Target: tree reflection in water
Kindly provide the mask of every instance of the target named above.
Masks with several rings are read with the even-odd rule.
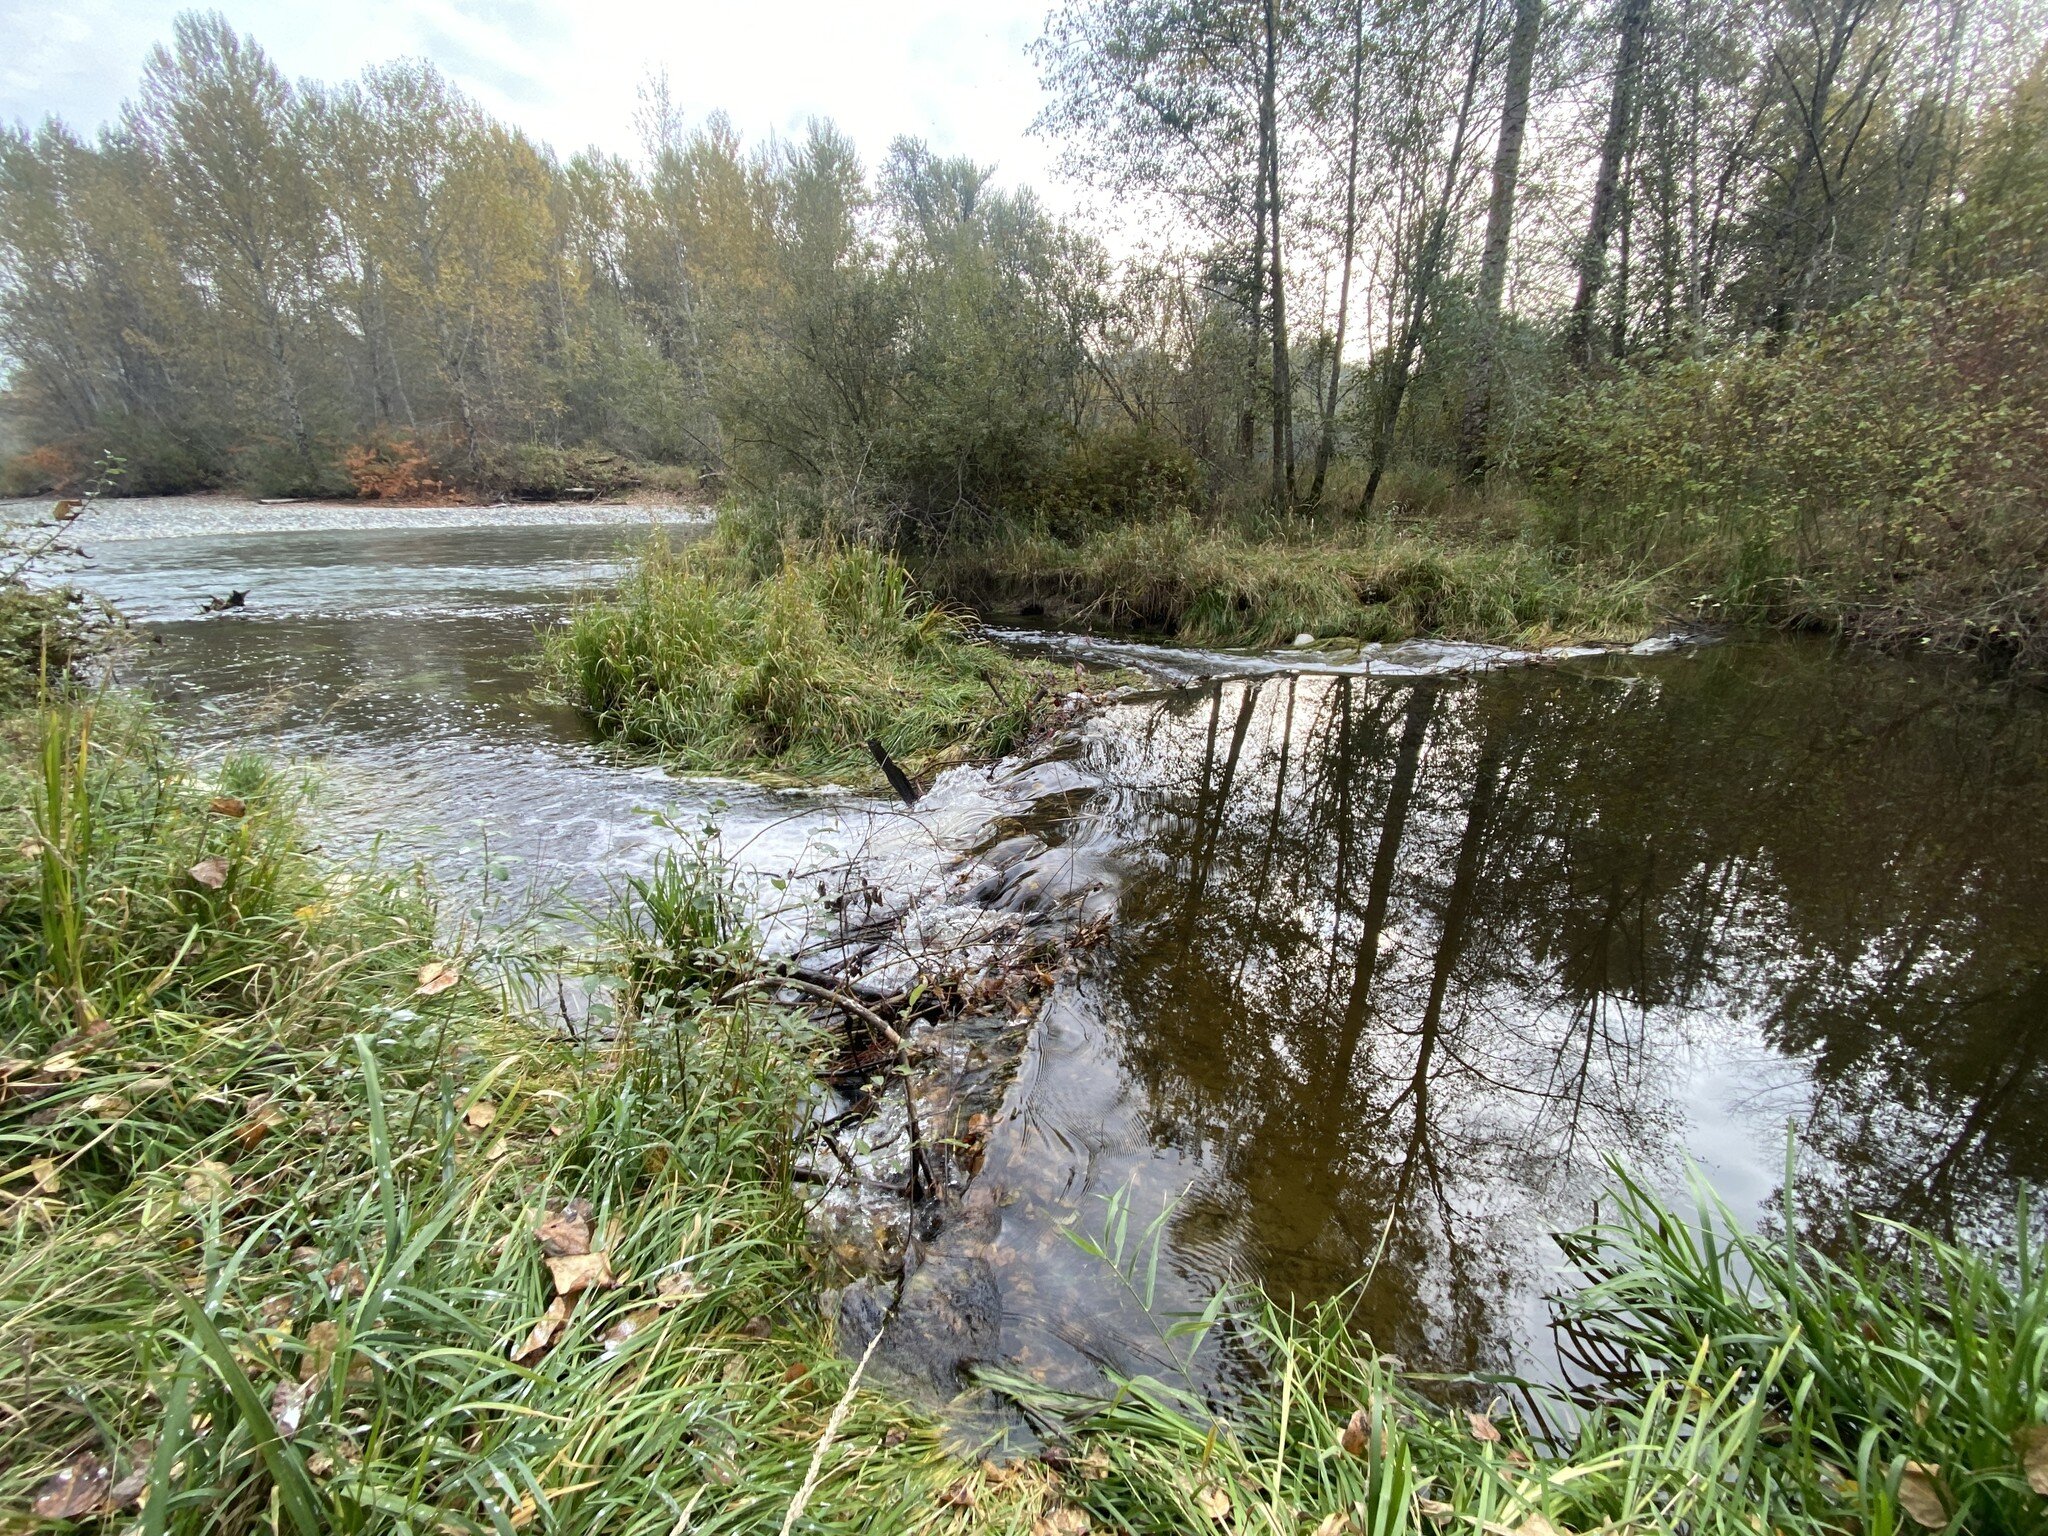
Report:
[[[2048,736],[2039,702],[1790,644],[1447,679],[1276,678],[1177,694],[1101,731],[1091,747],[1107,787],[1088,814],[1124,865],[1120,934],[1061,1001],[996,1147],[990,1175],[1012,1191],[1011,1336],[1027,1363],[1061,1347],[1127,1365],[1148,1357],[1127,1315],[1033,1237],[1098,1193],[1130,1183],[1140,1215],[1186,1187],[1168,1227],[1167,1256],[1184,1300],[1233,1275],[1294,1295],[1327,1295],[1364,1277],[1358,1319],[1382,1346],[1420,1365],[1544,1367],[1541,1292],[1554,1275],[1546,1232],[1588,1216],[1607,1157],[1620,1157],[1675,1186],[1692,1155],[1742,1208],[1769,1218],[1788,1119],[1807,1150],[1808,1214],[1869,1210],[1963,1234],[1998,1219],[2017,1180],[2042,1177],[2048,1142]]]

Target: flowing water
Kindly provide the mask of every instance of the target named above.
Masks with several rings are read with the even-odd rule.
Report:
[[[1034,810],[1034,827],[1115,899],[1116,923],[1045,1005],[992,1131],[981,1181],[1000,1205],[1004,1352],[1017,1368],[1078,1383],[1099,1367],[1182,1370],[1160,1320],[1235,1281],[1309,1298],[1356,1286],[1360,1320],[1381,1346],[1421,1366],[1555,1371],[1542,1296],[1561,1276],[1549,1232],[1588,1218],[1609,1158],[1677,1192],[1693,1167],[1747,1220],[1778,1219],[1789,1132],[1800,1144],[1803,1220],[1826,1227],[1856,1208],[1967,1234],[1990,1230],[2048,1157],[2048,723],[2038,698],[1788,641],[1522,660],[1460,646],[1247,658],[1016,634],[1011,641],[1149,668],[1162,686],[1095,716],[1060,766],[1072,791]],[[640,868],[682,828],[714,821],[741,869],[765,878],[833,856],[897,814],[861,796],[674,778],[609,756],[573,715],[531,697],[533,639],[576,593],[611,581],[641,513],[545,509],[514,514],[265,508],[188,501],[96,511],[78,580],[128,611],[144,640],[128,670],[201,754],[254,745],[319,768],[330,843],[426,861],[457,893],[475,893],[483,871],[543,906]],[[1101,1229],[1112,1199],[1129,1212],[1137,1274],[1125,1281],[1070,1240]],[[970,827],[1003,809],[984,780],[963,771],[932,802]],[[1159,1280],[1147,1313],[1139,1230],[1156,1221]],[[245,608],[201,616],[201,601],[246,588]]]

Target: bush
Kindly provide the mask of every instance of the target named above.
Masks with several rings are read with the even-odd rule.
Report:
[[[1875,299],[1776,350],[1759,342],[1704,359],[1680,359],[1596,384],[1559,402],[1535,465],[1552,536],[1580,552],[1664,569],[1676,591],[1719,612],[1838,629],[1896,646],[1915,641],[1947,649],[1988,651],[2037,672],[2048,668],[2048,389],[2048,277],[2036,274],[1981,284],[1965,293]]]
[[[542,501],[615,495],[641,485],[644,477],[636,465],[610,450],[591,447],[565,448],[529,443],[490,449],[481,453],[473,477],[476,489],[505,498]]]
[[[1203,501],[1203,475],[1200,465],[1186,449],[1155,434],[1135,429],[1088,433],[1075,440],[1033,496],[1040,518],[1053,537],[1073,542],[1108,525],[1197,511]]]
[[[452,498],[453,493],[435,471],[426,449],[411,437],[400,435],[380,435],[348,449],[344,457],[346,472],[358,496],[365,499],[409,502],[415,504],[441,502]]]

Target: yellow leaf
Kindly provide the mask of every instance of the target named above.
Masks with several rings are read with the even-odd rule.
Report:
[[[599,1252],[546,1258],[557,1296],[572,1296],[592,1286],[604,1289],[613,1288],[617,1283],[611,1271],[608,1254]]]
[[[182,1192],[190,1205],[201,1206],[224,1200],[233,1192],[232,1175],[226,1165],[212,1160],[203,1160],[182,1180]]]
[[[570,1317],[571,1300],[567,1297],[558,1295],[532,1329],[524,1342],[512,1352],[511,1361],[517,1364],[525,1364],[536,1358],[550,1346]]]
[[[1898,1498],[1901,1508],[1917,1523],[1929,1529],[1940,1530],[1948,1525],[1949,1517],[1938,1486],[1939,1465],[1928,1466],[1915,1462],[1907,1462],[1901,1476]]]
[[[2048,1498],[2048,1426],[2037,1425],[2021,1429],[2014,1434],[2013,1443],[2029,1487],[2038,1494]]]
[[[422,965],[417,974],[416,996],[425,997],[434,996],[451,988],[459,981],[461,973],[459,963],[443,960],[434,960]]]

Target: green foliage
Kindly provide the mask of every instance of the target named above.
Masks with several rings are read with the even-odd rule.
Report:
[[[782,547],[777,567],[763,574],[721,540],[679,551],[656,537],[617,596],[581,605],[547,642],[547,665],[554,686],[619,742],[698,772],[765,771],[791,779],[872,779],[875,770],[864,743],[874,737],[903,763],[922,769],[962,758],[1000,755],[1023,740],[1045,696],[1039,672],[975,636],[968,622],[917,592],[901,564],[865,546]]]
[[[595,1051],[509,1010],[474,953],[460,983],[422,996],[416,970],[440,952],[432,909],[407,878],[323,864],[311,851],[288,785],[248,762],[205,784],[165,757],[144,724],[122,711],[50,709],[5,759],[40,809],[0,850],[0,1164],[8,1219],[0,1231],[0,1395],[0,1501],[18,1521],[34,1491],[63,1466],[105,1467],[109,1513],[163,1532],[490,1530],[669,1532],[692,1509],[699,1529],[775,1530],[848,1375],[805,1306],[800,1211],[784,1174],[787,1118],[804,1082],[806,1035],[773,1011],[642,995],[631,1030]],[[840,1459],[808,1502],[806,1530],[911,1529],[948,1473],[928,1429],[864,1398],[839,1427],[845,1441],[870,1452],[889,1425],[911,1437],[884,1457]],[[618,1285],[585,1291],[548,1347],[510,1358],[549,1309],[550,1279],[532,1230],[545,1211],[583,1198]],[[622,997],[630,980],[598,956],[595,995]],[[218,890],[187,872],[200,855],[224,861]],[[31,826],[44,851],[25,857],[12,847]]]
[[[2048,286],[2038,274],[1982,284],[1957,295],[1932,293],[1876,299],[1781,347],[1746,346],[1624,374],[1561,400],[1534,468],[1550,502],[1550,535],[1580,553],[1660,568],[1672,593],[1725,613],[1838,628],[1894,644],[1922,641],[1953,649],[1979,649],[2037,670],[2048,658],[2048,404],[2038,384],[2048,373]]]
[[[1769,1381],[1773,1436],[1758,1456],[1757,1477],[1769,1476],[1821,1528],[1900,1529],[1897,1492],[1908,1465],[1935,1470],[1924,1478],[1954,1530],[2015,1533],[2039,1528],[2045,1496],[2029,1486],[2023,1458],[2048,1418],[2048,1259],[2031,1229],[2024,1190],[2012,1238],[1988,1251],[1974,1251],[1901,1226],[1852,1223],[1845,1253],[1830,1255],[1805,1240],[1752,1234],[1702,1185],[1698,1220],[1680,1222],[1639,1179],[1617,1172],[1607,1218],[1564,1241],[1586,1282],[1564,1298],[1564,1318],[1586,1356],[1606,1363],[1617,1380],[1661,1380],[1702,1367],[1714,1382]],[[1787,1219],[1797,1218],[1798,1187],[1788,1172]],[[2043,1444],[2034,1476],[2048,1478],[2048,1444]]]
[[[34,698],[47,684],[60,683],[82,650],[83,632],[78,596],[68,590],[33,588],[18,580],[0,580],[0,710],[16,707]]]
[[[1158,434],[1132,430],[1107,430],[1080,436],[1046,474],[1034,498],[1046,530],[1057,538],[1071,542],[1108,527],[1171,514],[1193,514],[1205,501],[1202,468],[1187,450]]]

